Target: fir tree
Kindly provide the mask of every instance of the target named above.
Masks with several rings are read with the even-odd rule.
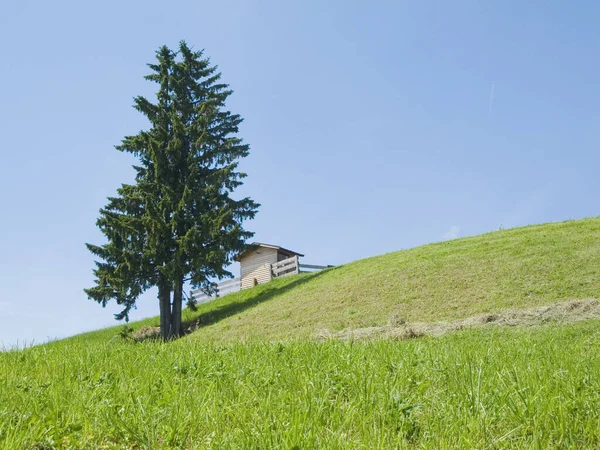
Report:
[[[185,281],[208,292],[215,288],[212,279],[233,276],[225,268],[244,247],[244,241],[253,235],[241,226],[244,220],[253,218],[259,205],[249,198],[235,200],[231,195],[246,175],[238,171],[238,162],[249,154],[249,147],[237,135],[241,117],[226,110],[225,102],[232,92],[227,85],[220,82],[221,75],[202,52],[194,51],[181,41],[177,53],[164,46],[156,52],[156,63],[148,65],[152,72],[144,78],[159,85],[155,104],[143,97],[135,97],[134,106],[150,121],[150,128],[135,135],[125,137],[117,150],[133,154],[140,161],[135,167],[135,184],[124,184],[101,211],[97,224],[108,242],[101,246],[86,244],[89,250],[103,261],[96,262],[94,287],[85,290],[88,296],[104,306],[112,299],[124,307],[116,319],[126,319],[139,296],[153,286],[158,287],[161,335],[165,340],[179,336],[182,330],[181,316]]]

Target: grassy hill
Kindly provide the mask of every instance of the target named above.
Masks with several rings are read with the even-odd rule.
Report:
[[[118,337],[122,325],[19,351],[0,352],[0,449],[275,448],[389,449],[394,448],[600,448],[600,320],[588,320],[566,325],[551,323],[536,327],[464,329],[438,338],[426,337],[404,340],[378,339],[366,342],[313,339],[323,333],[403,322],[449,321],[511,308],[525,308],[600,297],[600,217],[496,232],[374,257],[318,273],[282,279],[202,305],[197,312],[185,311],[186,320],[198,328],[184,338],[167,344],[148,340],[137,343]],[[156,318],[132,324],[135,329],[158,323]]]
[[[377,326],[400,321],[434,321],[458,319],[508,308],[531,307],[569,300],[600,298],[600,217],[581,220],[531,226],[438,243],[361,260],[321,272],[280,279],[200,306],[197,313],[186,311],[185,320],[199,322],[200,329],[186,338],[208,342],[233,342],[241,340],[307,338],[344,329]],[[82,335],[84,339],[105,338],[118,332],[114,328],[92,334]],[[135,329],[145,325],[158,325],[157,318],[133,324]]]

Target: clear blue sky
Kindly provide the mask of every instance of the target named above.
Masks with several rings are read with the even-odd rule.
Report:
[[[123,137],[145,127],[144,119],[131,106],[134,95],[154,93],[154,86],[142,80],[158,46],[175,47],[180,39],[206,51],[235,92],[228,107],[245,118],[240,134],[251,146],[251,156],[242,164],[249,176],[241,192],[262,203],[258,217],[247,225],[260,241],[279,244],[306,254],[305,263],[335,264],[449,238],[522,225],[599,215],[600,195],[600,3],[593,1],[402,2],[296,1],[81,2],[3,1],[0,7],[0,153],[0,343],[38,342],[116,323],[112,316],[116,307],[103,309],[81,291],[92,284],[93,259],[83,242],[102,242],[95,225],[98,210],[121,183],[132,180],[131,159],[112,149]],[[133,319],[158,314],[157,301],[152,293],[142,298]]]

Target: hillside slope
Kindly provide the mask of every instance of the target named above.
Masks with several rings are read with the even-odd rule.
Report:
[[[200,306],[197,312],[185,311],[186,320],[198,328],[182,339],[167,343],[149,340],[139,343],[118,337],[122,325],[19,351],[0,352],[0,449],[36,448],[127,449],[156,448],[337,448],[341,449],[438,448],[599,448],[600,371],[600,285],[600,218],[508,230],[427,246],[358,261],[320,273],[284,278]],[[538,327],[459,329],[440,337],[395,341],[388,339],[344,342],[337,339],[310,339],[325,332],[402,322],[456,321],[480,313],[513,308],[544,311],[581,312],[590,305],[597,319],[562,325],[549,321]],[[385,327],[377,327],[380,337],[403,338]],[[135,329],[159,323],[155,318],[132,324]]]
[[[265,338],[309,337],[323,330],[335,331],[339,329],[382,325],[400,318],[410,321],[428,321],[456,319],[507,308],[529,307],[576,299],[600,298],[600,218],[546,224],[494,232],[478,236],[439,243],[361,260],[330,270],[272,286],[269,300],[197,331],[191,338],[219,340]],[[230,301],[237,301],[232,294]]]
[[[403,320],[421,322],[458,319],[509,308],[527,308],[571,300],[600,298],[600,217],[505,230],[420,247],[361,260],[315,274],[306,274],[277,280],[200,306],[198,312],[185,311],[185,320],[197,323],[198,329],[185,339],[223,342],[239,340],[304,338],[345,329],[378,326]],[[113,337],[117,330],[113,328],[81,336],[87,339]],[[133,324],[135,329],[143,325],[157,325],[157,318]]]

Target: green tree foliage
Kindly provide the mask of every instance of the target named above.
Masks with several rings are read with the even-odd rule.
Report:
[[[181,334],[181,316],[184,282],[189,281],[192,287],[210,292],[215,288],[212,280],[232,276],[225,268],[253,234],[243,229],[242,222],[255,216],[259,205],[249,198],[236,200],[230,196],[246,175],[238,171],[239,160],[249,154],[249,147],[237,135],[241,117],[226,110],[225,102],[232,92],[227,85],[220,82],[221,75],[201,51],[194,51],[181,41],[177,53],[164,46],[156,52],[156,63],[148,65],[152,72],[144,78],[159,85],[155,104],[141,96],[135,98],[134,107],[148,118],[151,125],[149,129],[124,138],[117,150],[130,153],[139,159],[134,184],[123,184],[100,212],[97,225],[108,240],[104,245],[86,244],[89,250],[102,260],[96,262],[94,287],[85,290],[87,296],[105,306],[112,299],[124,308],[116,317],[125,320],[141,293],[154,286],[158,287],[161,335],[165,340]]]

